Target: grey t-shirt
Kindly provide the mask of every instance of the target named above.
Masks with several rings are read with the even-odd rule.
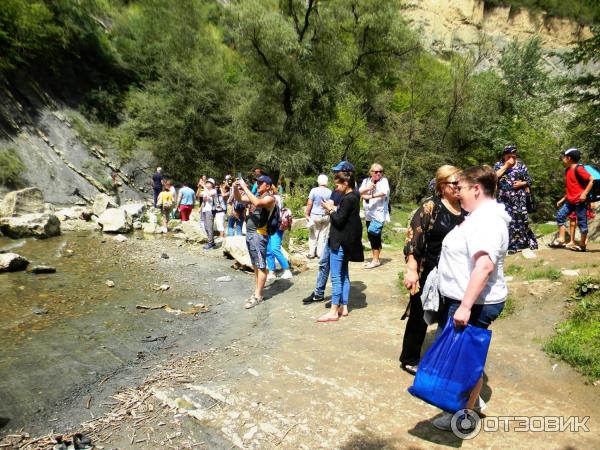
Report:
[[[332,191],[326,187],[320,186],[312,189],[309,194],[309,198],[313,203],[312,208],[310,214],[322,215],[326,214],[324,209],[322,207],[320,202],[328,200],[331,198]]]

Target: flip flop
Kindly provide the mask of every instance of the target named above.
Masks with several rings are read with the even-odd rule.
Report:
[[[372,269],[380,266],[381,264],[381,262],[373,262],[373,261],[364,266],[367,269]]]
[[[317,319],[317,321],[315,322],[322,323],[331,322],[335,322],[339,320],[339,317],[333,317],[326,314]]]
[[[564,247],[572,251],[579,252],[585,252],[587,248],[579,246],[575,244],[571,245],[567,245]]]

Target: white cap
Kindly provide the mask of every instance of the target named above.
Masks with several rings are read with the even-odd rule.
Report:
[[[328,184],[328,179],[327,175],[323,174],[322,174],[318,176],[317,181],[319,186],[324,186]]]
[[[214,186],[215,186],[215,182],[213,178],[209,178],[205,181],[210,183]]]

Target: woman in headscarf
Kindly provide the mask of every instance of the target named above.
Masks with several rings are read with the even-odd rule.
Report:
[[[494,169],[498,178],[498,191],[497,198],[499,202],[504,204],[506,210],[512,219],[509,228],[510,239],[508,253],[513,254],[522,249],[528,248],[533,249],[538,249],[538,244],[536,238],[529,226],[529,221],[526,198],[527,190],[531,188],[532,180],[529,174],[527,166],[517,157],[517,147],[514,145],[507,145],[504,149],[502,159],[495,164]]]

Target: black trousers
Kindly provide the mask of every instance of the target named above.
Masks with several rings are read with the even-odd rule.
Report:
[[[423,317],[424,315],[421,299],[421,292],[431,268],[430,270],[423,270],[419,280],[419,293],[410,296],[409,313],[403,340],[403,344],[401,353],[399,359],[402,364],[409,365],[418,365],[421,355],[421,349],[425,339],[428,326]]]

